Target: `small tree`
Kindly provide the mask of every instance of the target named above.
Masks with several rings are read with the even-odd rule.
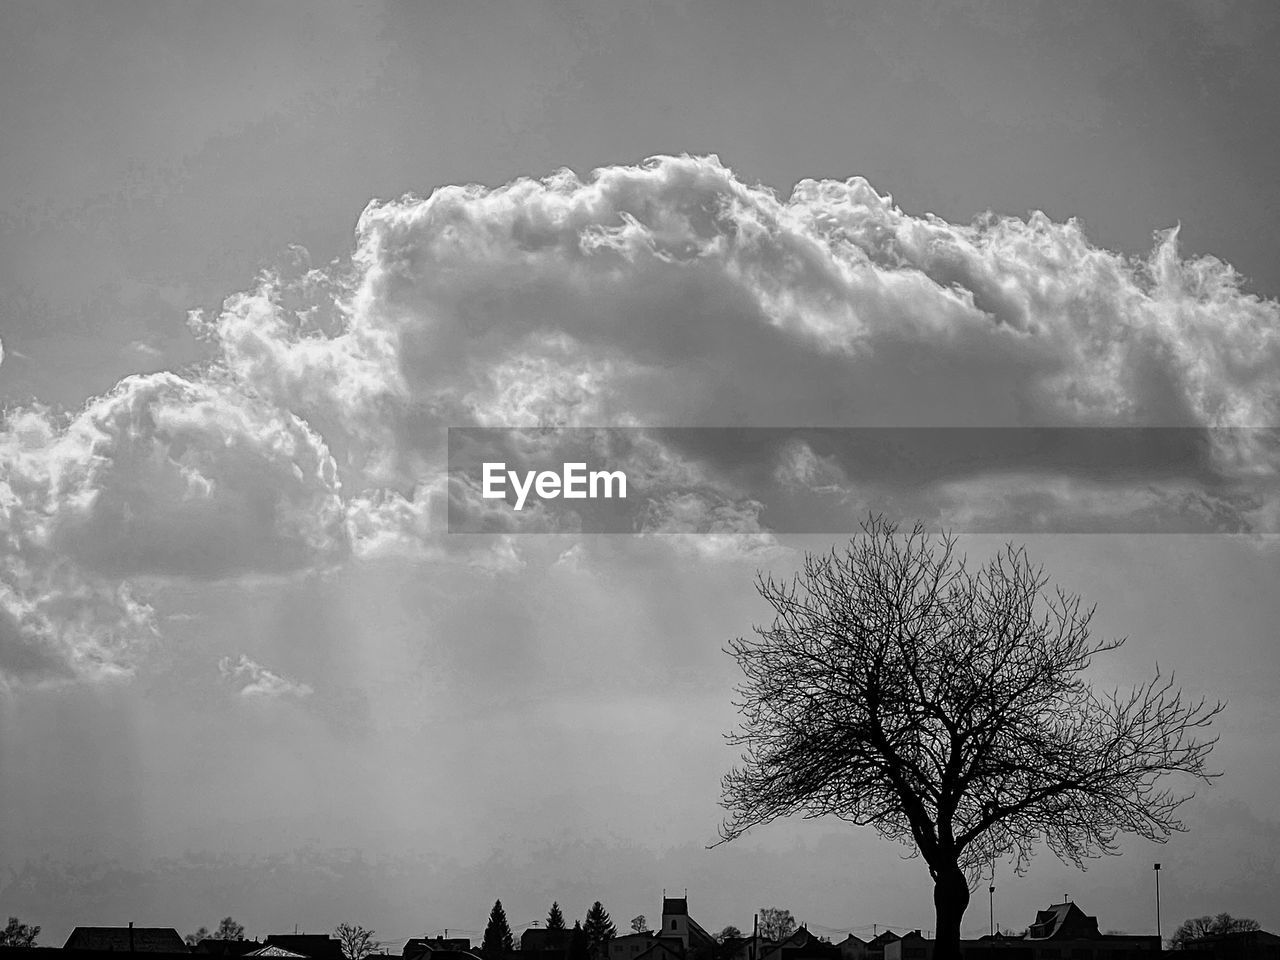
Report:
[[[210,937],[210,932],[207,927],[201,926],[198,930],[185,936],[184,940],[187,945],[193,947],[197,946],[201,941]]]
[[[1198,736],[1224,706],[1188,701],[1161,675],[1130,690],[1098,693],[1079,675],[1096,658],[1124,641],[1090,639],[1091,610],[1063,591],[1047,592],[1048,577],[1013,545],[976,572],[968,570],[950,535],[931,540],[920,524],[901,538],[895,525],[874,516],[844,552],[809,556],[792,584],[761,576],[756,589],[775,611],[773,624],[729,645],[746,678],[738,687],[742,731],[729,739],[743,748],[742,765],[724,777],[722,843],[779,817],[832,815],[908,845],[924,859],[933,881],[936,922],[935,960],[958,959],[961,918],[969,902],[969,881],[996,858],[1010,857],[1021,871],[1038,841],[1070,863],[1117,850],[1116,836],[1124,831],[1160,843],[1182,826],[1174,814],[1187,798],[1159,786],[1164,774],[1183,773],[1207,781],[1205,762],[1215,741]]]
[[[630,920],[630,926],[634,933],[642,933],[648,930],[647,920],[645,915],[638,915]]]
[[[759,934],[767,940],[780,941],[792,935],[796,928],[796,922],[790,910],[776,907],[762,907],[759,911]]]
[[[10,916],[4,929],[0,931],[0,946],[29,948],[35,946],[37,938],[41,930],[40,925],[31,925],[24,923],[17,917]]]
[[[481,951],[483,955],[491,960],[513,952],[514,944],[512,933],[500,899],[495,901],[482,940]]]
[[[1206,915],[1201,917],[1184,920],[1175,931],[1170,942],[1175,949],[1185,949],[1191,941],[1207,937],[1239,932],[1255,931],[1261,929],[1259,922],[1249,918],[1236,918],[1225,912],[1214,916]]]
[[[213,934],[211,939],[228,940],[240,940],[244,939],[245,928],[231,917],[227,916],[221,920],[216,930]]]
[[[583,928],[590,952],[601,956],[601,947],[608,941],[616,936],[616,928],[602,904],[598,899],[588,910]]]
[[[726,925],[715,937],[716,941],[721,944],[734,939],[741,939],[743,935],[740,929],[733,925]]]
[[[562,910],[559,906],[558,901],[553,901],[547,917],[546,926],[546,930],[557,931],[564,931],[566,927],[565,921]]]
[[[374,932],[355,924],[341,923],[335,929],[335,936],[340,942],[343,954],[346,960],[362,960],[375,952],[376,942],[374,938]]]

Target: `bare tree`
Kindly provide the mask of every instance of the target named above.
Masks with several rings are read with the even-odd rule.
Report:
[[[1175,949],[1184,949],[1193,941],[1202,938],[1240,932],[1256,931],[1261,929],[1259,922],[1249,918],[1237,918],[1224,912],[1214,916],[1207,915],[1184,920],[1175,931],[1170,942]]]
[[[745,676],[737,689],[742,728],[729,739],[744,749],[740,763],[723,781],[721,843],[779,817],[832,815],[908,845],[926,862],[934,884],[936,927],[935,960],[958,957],[960,923],[981,866],[1009,857],[1021,871],[1038,841],[1070,863],[1116,851],[1120,832],[1161,842],[1182,826],[1174,814],[1187,797],[1160,786],[1162,775],[1179,772],[1207,781],[1205,761],[1216,740],[1200,736],[1224,705],[1186,700],[1158,670],[1153,679],[1128,691],[1096,692],[1080,674],[1095,658],[1125,641],[1090,639],[1091,610],[1061,590],[1050,592],[1046,575],[1012,544],[976,572],[970,571],[950,535],[931,539],[919,523],[906,536],[883,518],[872,517],[844,552],[807,556],[802,570],[789,585],[761,575],[756,588],[776,612],[772,625],[729,645]]]
[[[347,960],[363,960],[374,952],[376,945],[374,938],[374,932],[356,924],[342,923],[335,928],[335,936],[340,942],[343,955]]]
[[[767,940],[778,941],[785,939],[795,932],[796,922],[790,910],[776,907],[761,907],[759,911],[759,934]]]

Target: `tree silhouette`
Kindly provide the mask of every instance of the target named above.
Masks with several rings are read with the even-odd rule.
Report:
[[[727,941],[735,939],[739,939],[743,937],[741,930],[733,925],[727,925],[717,934],[715,938],[718,943],[723,944]]]
[[[567,960],[588,960],[589,954],[589,946],[587,937],[579,921],[575,921],[570,937]]]
[[[759,934],[766,939],[780,941],[790,936],[796,930],[796,923],[790,910],[776,907],[762,907],[759,911]]]
[[[562,931],[566,929],[565,920],[561,909],[557,901],[553,901],[547,917],[546,926],[546,930],[558,931]]]
[[[196,932],[186,935],[184,940],[187,945],[193,947],[198,945],[200,941],[210,937],[210,932],[207,927],[201,926]]]
[[[340,941],[343,955],[348,960],[363,960],[375,951],[376,944],[373,931],[354,924],[342,923],[335,928],[335,937]]]
[[[216,930],[212,935],[212,939],[229,940],[242,940],[244,937],[245,928],[231,917],[227,916],[221,920]]]
[[[1096,692],[1079,674],[1097,657],[1125,641],[1090,639],[1091,609],[1083,609],[1078,597],[1046,589],[1049,578],[1012,544],[976,572],[968,570],[952,536],[928,537],[920,523],[908,534],[874,516],[843,552],[808,556],[791,584],[759,576],[756,589],[775,611],[772,625],[729,645],[745,677],[737,689],[742,728],[729,740],[743,748],[741,763],[724,777],[722,802],[729,812],[721,827],[721,843],[779,817],[832,815],[908,845],[927,863],[933,882],[936,919],[935,960],[958,958],[960,922],[969,901],[969,880],[995,858],[1010,858],[1020,872],[1039,840],[1062,859],[1081,865],[1085,858],[1115,852],[1122,831],[1160,842],[1182,826],[1174,815],[1186,798],[1158,785],[1163,774],[1179,772],[1207,781],[1205,761],[1216,740],[1199,737],[1224,705],[1188,701],[1161,675],[1126,692]]]
[[[616,929],[602,903],[596,900],[589,909],[583,927],[589,950],[599,956],[601,952],[601,946],[616,936]]]
[[[1225,912],[1214,916],[1206,915],[1201,917],[1184,920],[1175,931],[1170,942],[1175,949],[1182,949],[1188,947],[1190,941],[1202,938],[1240,932],[1246,932],[1260,930],[1261,926],[1258,921],[1247,918],[1236,918]]]
[[[513,936],[502,905],[500,899],[495,901],[483,937],[481,948],[482,954],[490,960],[511,953],[514,947]]]
[[[634,933],[642,933],[648,930],[647,920],[645,915],[638,915],[630,920],[630,926]]]
[[[40,925],[30,925],[22,922],[18,917],[10,916],[6,925],[0,932],[0,946],[11,947],[34,947],[41,929]]]

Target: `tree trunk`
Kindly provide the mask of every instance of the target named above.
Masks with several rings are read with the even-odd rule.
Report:
[[[936,871],[934,893],[936,924],[933,960],[959,960],[960,952],[959,948],[961,920],[969,902],[969,890],[967,880],[962,870],[956,864]]]

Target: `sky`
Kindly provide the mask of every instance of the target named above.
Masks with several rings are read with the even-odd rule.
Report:
[[[824,935],[933,926],[927,868],[869,830],[821,820],[777,822],[715,849],[721,777],[733,763],[735,665],[722,648],[770,616],[752,586],[757,570],[786,575],[848,530],[790,536],[769,528],[753,489],[712,450],[654,441],[644,467],[674,480],[645,535],[542,533],[514,521],[505,534],[448,532],[447,427],[1215,427],[1197,469],[1147,467],[1121,478],[1017,459],[900,489],[858,485],[846,465],[795,446],[774,475],[862,512],[909,510],[958,525],[966,554],[985,559],[1013,532],[1057,582],[1097,606],[1096,632],[1130,639],[1091,674],[1102,688],[1172,670],[1190,694],[1228,701],[1211,763],[1224,774],[1184,807],[1187,830],[1162,846],[1136,840],[1082,872],[1041,852],[1022,877],[996,866],[995,919],[1015,930],[1067,894],[1109,930],[1155,932],[1153,862],[1161,862],[1162,925],[1223,909],[1280,930],[1279,708],[1277,447],[1265,429],[1280,426],[1278,15],[1270,2],[1050,3],[282,3],[6,3],[0,7],[0,725],[0,913],[43,925],[42,944],[57,946],[77,923],[209,927],[230,913],[254,935],[362,922],[395,952],[409,935],[480,931],[495,897],[519,930],[558,900],[571,920],[599,898],[621,926],[687,888],[692,916],[713,931],[777,904]],[[988,930],[981,891],[964,919],[966,936]]]

